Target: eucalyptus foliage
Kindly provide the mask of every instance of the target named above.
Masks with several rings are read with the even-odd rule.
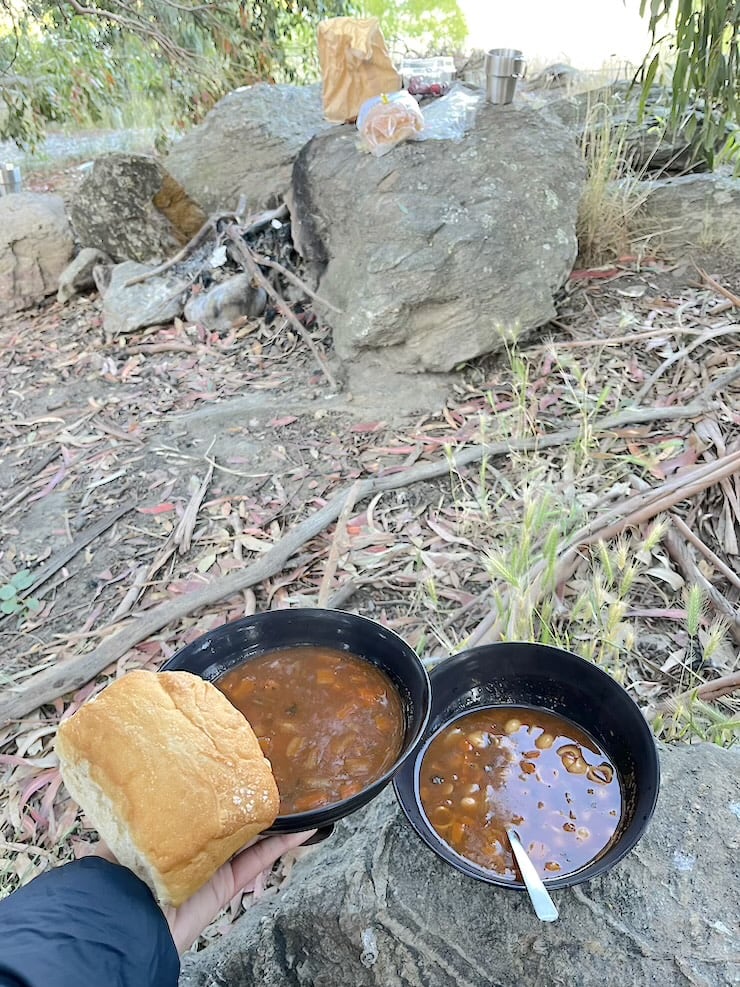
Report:
[[[450,54],[461,49],[465,43],[468,31],[465,18],[457,0],[378,0],[360,0],[360,11],[365,16],[377,17],[380,22],[385,39],[396,52],[418,55],[437,54]]]
[[[646,60],[643,77],[643,105],[664,61],[670,65],[672,90],[671,125],[675,130],[681,126],[697,152],[703,154],[711,166],[719,152],[731,158],[740,167],[740,0],[641,0],[641,14],[648,14],[653,43],[652,57]]]
[[[39,140],[47,123],[94,123],[110,117],[110,109],[147,101],[183,122],[199,118],[225,91],[256,81],[303,80],[316,72],[314,33],[319,20],[351,11],[351,0],[71,0],[0,0],[0,137],[14,139],[20,146],[31,147]]]

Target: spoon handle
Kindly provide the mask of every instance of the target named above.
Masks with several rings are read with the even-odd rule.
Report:
[[[536,915],[541,921],[550,922],[555,921],[558,917],[558,911],[551,898],[534,865],[527,854],[515,831],[511,829],[506,829],[509,840]]]

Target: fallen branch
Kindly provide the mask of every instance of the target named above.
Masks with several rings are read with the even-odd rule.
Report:
[[[704,282],[716,292],[726,298],[730,302],[733,307],[740,308],[740,297],[709,276],[707,272],[701,268],[695,265],[697,270]]]
[[[127,288],[164,273],[184,260],[207,240],[209,233],[216,233],[218,224],[224,220],[239,221],[238,212],[228,211],[212,214],[188,242],[171,258],[147,272],[129,279],[124,283],[123,287]],[[245,232],[252,232],[261,229],[275,219],[287,214],[287,207],[283,206],[265,213],[261,213],[254,217],[252,223]]]
[[[358,489],[357,481],[350,490],[338,519],[326,563],[318,595],[317,605],[321,608],[325,607],[329,598],[331,584],[335,574],[340,553],[343,549],[346,538],[346,526],[350,515],[356,501]]]
[[[740,333],[740,325],[732,324],[704,332],[690,344],[667,357],[651,375],[632,399],[637,403],[641,402],[649,392],[653,385],[673,364],[686,357],[696,348],[713,339],[728,335]]]
[[[315,345],[311,336],[273,286],[262,273],[249,247],[245,242],[239,229],[234,227],[227,231],[228,237],[243,263],[245,270],[257,284],[261,286],[272,300],[277,309],[296,331],[300,337],[309,348],[330,385],[336,389],[337,383],[327,363]]]
[[[725,579],[740,590],[740,577],[701,540],[686,524],[678,515],[672,514],[671,521],[674,526],[683,536],[688,541],[704,556]]]
[[[578,531],[558,547],[556,554],[557,561],[552,571],[548,574],[548,562],[544,559],[537,560],[522,583],[528,587],[525,600],[515,601],[510,593],[504,593],[502,611],[510,614],[506,622],[496,610],[492,610],[477,626],[465,642],[466,647],[499,641],[513,620],[515,606],[524,605],[531,610],[536,610],[548,589],[556,586],[569,576],[583,548],[599,541],[609,541],[628,527],[639,525],[669,510],[682,500],[689,498],[740,470],[740,450],[711,463],[705,464],[674,477],[655,488],[649,488],[628,498],[596,518]]]
[[[679,705],[696,697],[706,702],[715,701],[740,689],[740,672],[735,672],[705,683],[681,693],[676,696],[666,698],[658,703],[655,708],[655,713],[666,711],[675,712]]]
[[[253,256],[256,262],[261,266],[265,266],[278,272],[283,277],[299,288],[307,295],[320,303],[334,312],[341,313],[341,310],[314,292],[299,278],[278,262],[262,255],[257,254],[253,252]]]
[[[665,535],[663,540],[668,553],[681,571],[687,583],[697,585],[702,591],[720,616],[728,622],[730,632],[736,642],[740,644],[740,613],[737,607],[730,603],[717,587],[706,578],[699,568],[691,554],[688,545],[669,530]]]
[[[19,598],[23,598],[34,593],[83,549],[99,536],[111,527],[122,517],[135,507],[135,501],[130,501],[118,507],[118,508],[106,517],[84,529],[74,540],[72,544],[57,552],[37,573],[32,584],[26,589],[18,594]]]
[[[361,501],[376,494],[448,475],[450,471],[480,461],[483,457],[504,456],[513,453],[554,447],[572,441],[582,433],[579,425],[548,435],[470,447],[441,462],[417,464],[404,472],[362,480],[339,491],[318,511],[294,527],[257,561],[241,570],[230,573],[197,591],[159,604],[129,622],[106,639],[92,652],[69,659],[58,666],[38,673],[28,680],[18,692],[7,691],[0,701],[0,726],[24,716],[34,709],[86,684],[138,644],[171,623],[241,592],[277,574],[298,550],[338,518],[352,490],[356,488],[356,502]],[[614,414],[594,423],[594,431],[608,432],[632,424],[696,417],[706,412],[706,404],[696,404],[678,408],[633,409]]]

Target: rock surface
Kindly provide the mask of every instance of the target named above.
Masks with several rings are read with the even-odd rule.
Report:
[[[113,335],[130,332],[153,325],[166,324],[183,314],[184,297],[188,284],[171,276],[160,276],[126,287],[127,282],[152,270],[149,266],[129,261],[117,265],[112,269],[110,279],[103,296],[103,325],[106,333]]]
[[[245,317],[255,317],[263,314],[267,300],[267,295],[263,287],[253,288],[251,275],[245,274],[237,274],[199,294],[192,296],[186,305],[184,314],[187,321],[198,323],[211,330],[221,330],[230,328],[236,321]]]
[[[662,750],[662,790],[656,814],[640,844],[606,876],[555,894],[560,920],[548,925],[537,923],[525,895],[468,880],[435,857],[405,824],[389,792],[344,822],[330,839],[299,864],[279,897],[254,906],[219,943],[184,959],[180,987],[283,987],[288,984],[298,987],[510,987],[535,984],[544,987],[726,987],[737,982],[740,949],[737,887],[740,876],[740,753],[705,745]]]
[[[319,294],[343,313],[317,308],[334,331],[334,345],[340,358],[349,361],[365,350],[382,350],[394,369],[448,371],[464,361],[502,348],[513,338],[525,339],[556,314],[552,297],[568,277],[577,253],[575,224],[584,171],[571,131],[528,107],[495,107],[485,103],[477,113],[475,128],[459,143],[436,141],[401,144],[380,159],[357,151],[355,129],[344,127],[316,136],[299,154],[293,174],[293,229],[301,250],[320,276]]]
[[[74,249],[74,237],[67,218],[63,199],[57,195],[24,192],[0,197],[0,316],[31,306],[57,290],[59,278],[72,256]]]
[[[77,294],[90,290],[96,286],[94,271],[97,266],[109,264],[111,259],[108,255],[95,248],[86,247],[82,249],[70,264],[65,268],[59,279],[59,287],[57,293],[57,301],[65,303]]]
[[[627,160],[638,177],[655,177],[707,171],[710,166],[702,153],[695,153],[685,128],[670,129],[667,125],[672,99],[671,91],[665,87],[656,85],[651,88],[646,101],[644,115],[639,117],[640,93],[639,86],[632,90],[628,82],[620,81],[600,88],[556,98],[557,90],[531,91],[530,98],[534,100],[540,99],[540,108],[572,128],[579,138],[609,127],[612,131],[614,149],[620,148],[620,158]]]
[[[642,184],[647,193],[643,211],[662,248],[675,255],[695,254],[718,248],[740,262],[740,179],[718,174],[696,174]]]
[[[302,146],[315,134],[330,127],[323,117],[319,86],[307,87],[261,83],[230,92],[210,111],[202,123],[185,134],[172,148],[166,160],[166,166],[172,175],[207,212],[237,208],[241,195],[245,196],[248,212],[275,206],[284,198],[289,188],[293,163]]]
[[[205,221],[205,214],[188,196],[182,188],[155,158],[144,155],[113,153],[98,158],[70,202],[70,218],[81,246],[102,250],[119,263],[128,260],[141,262],[160,261],[170,257],[195,234]]]

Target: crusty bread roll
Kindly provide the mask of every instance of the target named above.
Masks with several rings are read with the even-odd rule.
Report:
[[[145,881],[162,904],[180,905],[211,878],[214,872],[247,842],[272,824],[279,811],[279,795],[272,771],[247,720],[216,687],[191,673],[132,671],[107,688],[59,726],[56,744],[63,780],[72,797],[78,802],[118,860]]]

